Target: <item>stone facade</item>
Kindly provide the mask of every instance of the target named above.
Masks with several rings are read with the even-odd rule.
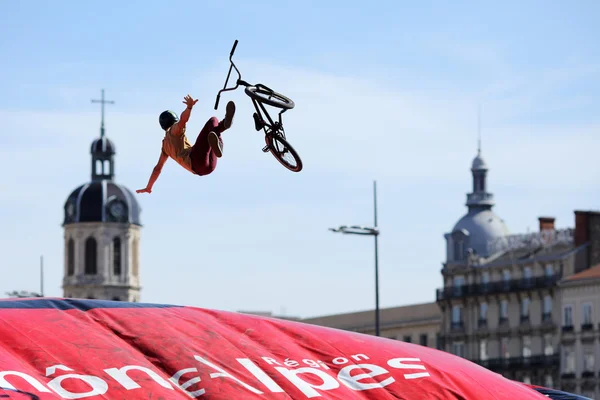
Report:
[[[79,223],[65,226],[64,235],[64,243],[65,247],[63,288],[64,297],[77,298],[89,298],[138,302],[140,297],[140,280],[139,257],[140,227],[136,225],[111,223]]]
[[[437,292],[437,300],[442,312],[441,336],[444,350],[468,359],[512,379],[524,382],[554,387],[558,381],[560,360],[559,349],[560,299],[557,286],[568,265],[573,265],[575,252],[572,245],[564,244],[541,249],[523,250],[490,260],[481,260],[463,265],[445,265],[443,272],[445,286]]]

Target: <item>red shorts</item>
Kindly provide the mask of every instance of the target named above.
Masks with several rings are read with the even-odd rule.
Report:
[[[200,132],[191,151],[190,156],[192,164],[192,168],[196,174],[201,176],[210,174],[216,169],[218,157],[214,153],[211,148],[208,141],[208,135],[212,130],[219,136],[219,140],[222,144],[221,134],[223,129],[219,121],[216,117],[211,117]]]

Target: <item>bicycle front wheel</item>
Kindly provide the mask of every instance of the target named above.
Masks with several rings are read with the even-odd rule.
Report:
[[[295,107],[295,103],[289,98],[279,93],[265,89],[261,87],[253,86],[249,86],[245,88],[245,93],[252,98],[261,103],[267,104],[277,108],[286,109],[292,109]]]
[[[300,172],[303,168],[302,160],[294,148],[282,137],[278,135],[267,135],[266,140],[267,144],[271,153],[284,167],[293,172]]]

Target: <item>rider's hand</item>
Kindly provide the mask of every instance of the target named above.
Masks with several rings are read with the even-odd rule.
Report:
[[[146,188],[142,189],[136,190],[136,193],[150,193],[153,191],[149,188]]]
[[[188,94],[189,95],[185,96],[183,103],[187,105],[189,107],[187,108],[192,108],[196,103],[198,101],[197,99],[195,100]]]

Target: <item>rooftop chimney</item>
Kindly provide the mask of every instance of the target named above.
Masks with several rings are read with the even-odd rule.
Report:
[[[575,211],[575,230],[574,239],[576,248],[587,243],[588,247],[576,263],[575,273],[593,266],[600,264],[600,212],[590,211]]]
[[[538,218],[539,222],[539,228],[540,232],[541,232],[549,230],[555,230],[555,218],[553,217],[540,217]]]
[[[584,211],[575,211],[575,231],[574,236],[575,246],[577,247],[587,243],[589,237],[588,230],[588,225],[589,217],[588,219],[589,214]]]

